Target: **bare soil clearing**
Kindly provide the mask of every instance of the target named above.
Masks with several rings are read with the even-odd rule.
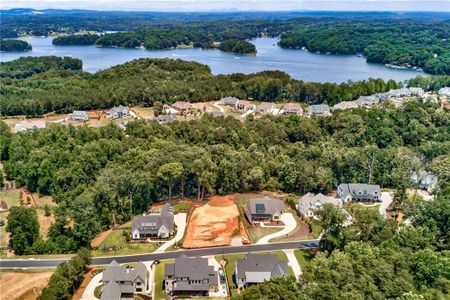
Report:
[[[16,299],[33,300],[37,298],[37,296],[47,284],[49,279],[53,272],[48,271],[44,272],[39,272],[35,273],[29,272],[0,272],[0,284],[1,288],[0,299],[3,300],[12,300]]]
[[[183,248],[194,248],[220,246],[230,245],[232,238],[241,237],[243,241],[248,241],[249,239],[243,227],[240,216],[239,210],[234,200],[234,195],[216,196],[210,198],[208,203],[194,209],[190,218],[183,244]]]

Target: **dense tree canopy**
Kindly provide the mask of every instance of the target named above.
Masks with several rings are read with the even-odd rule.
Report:
[[[95,42],[99,37],[98,35],[94,34],[78,34],[76,35],[62,36],[54,38],[51,42],[55,45],[62,46],[60,45],[72,46],[77,45],[81,46],[88,45],[93,45]]]
[[[32,46],[25,41],[17,40],[9,40],[1,39],[0,42],[0,51],[7,52],[17,52],[21,51],[22,52],[27,51],[31,51],[32,50]]]
[[[369,21],[341,20],[329,20],[320,23],[300,25],[291,32],[282,35],[279,43],[281,47],[294,48],[300,48],[304,47],[310,51],[316,52],[342,54],[349,54],[364,53],[368,62],[388,64],[405,67],[420,67],[426,72],[432,74],[443,74],[450,75],[450,27],[448,22],[424,23],[410,21],[384,20]]]
[[[226,52],[230,52],[242,54],[255,54],[256,52],[256,47],[251,43],[246,41],[238,40],[228,40],[223,42],[219,45],[219,49]]]
[[[140,213],[154,201],[169,196],[203,197],[213,194],[224,194],[262,189],[301,193],[312,192],[331,192],[339,182],[368,182],[370,165],[371,182],[395,189],[397,185],[415,187],[409,179],[413,171],[419,168],[442,171],[438,174],[445,174],[445,162],[449,156],[449,113],[432,104],[413,101],[406,104],[403,109],[387,108],[358,109],[353,111],[339,111],[328,118],[276,117],[248,118],[244,123],[232,118],[206,116],[198,120],[161,125],[151,122],[136,121],[129,124],[125,132],[114,125],[99,128],[73,127],[54,124],[43,130],[11,135],[6,128],[1,131],[3,165],[6,177],[15,179],[18,186],[26,185],[30,191],[52,195],[61,206],[56,213],[57,221],[49,233],[50,252],[71,251],[78,246],[88,245],[97,232],[111,225],[128,221],[134,215]],[[369,216],[362,216],[367,224],[373,224],[373,231],[358,230],[368,240],[379,243],[379,235],[388,233],[377,229],[384,223]],[[355,235],[336,230],[336,239]],[[343,249],[345,244],[335,242],[329,249]]]

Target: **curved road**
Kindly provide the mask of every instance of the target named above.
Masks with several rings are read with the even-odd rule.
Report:
[[[173,259],[183,254],[190,256],[203,256],[218,255],[247,252],[272,251],[303,248],[319,248],[319,239],[314,240],[265,244],[258,245],[256,244],[249,245],[207,248],[157,253],[119,256],[103,257],[96,257],[92,259],[92,265],[108,265],[112,260],[116,260],[119,263],[129,263],[143,261],[150,261],[168,259]],[[10,259],[8,260],[0,260],[0,268],[27,268],[54,267],[68,260],[65,259]]]

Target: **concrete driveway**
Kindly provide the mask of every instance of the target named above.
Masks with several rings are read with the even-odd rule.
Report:
[[[174,223],[175,223],[177,227],[177,231],[176,236],[172,239],[168,241],[155,250],[154,253],[159,253],[164,252],[171,246],[182,239],[183,238],[186,227],[186,223],[187,215],[186,213],[179,213],[174,215]]]
[[[269,243],[270,240],[276,238],[281,237],[293,231],[297,227],[297,223],[292,213],[283,213],[280,218],[281,220],[285,225],[283,229],[279,231],[272,234],[270,234],[261,238],[261,239],[256,242],[256,244],[265,244]]]
[[[225,113],[225,111],[223,107],[219,105],[220,103],[221,102],[216,102],[212,105],[215,107],[219,109],[221,111],[219,112]]]
[[[386,217],[386,211],[388,207],[389,207],[393,200],[393,193],[391,192],[382,192],[380,197],[381,203],[379,209],[380,214]]]
[[[288,259],[288,263],[290,267],[291,267],[294,273],[295,278],[298,280],[302,273],[300,266],[296,257],[295,258],[294,249],[289,249],[291,250],[282,250],[284,251]]]
[[[101,281],[103,273],[103,272],[100,273],[94,276],[88,284],[82,296],[81,300],[99,300],[94,295],[95,288],[100,285],[101,285]]]

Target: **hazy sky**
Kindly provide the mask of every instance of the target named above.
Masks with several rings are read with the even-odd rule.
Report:
[[[434,0],[430,1],[414,0],[357,0],[353,1],[331,0],[219,0],[126,0],[122,1],[108,0],[80,0],[76,1],[70,0],[1,0],[0,5],[1,9],[18,8],[26,8],[45,9],[49,8],[68,9],[118,10],[155,11],[203,11],[226,10],[264,10],[268,11],[293,10],[354,10],[377,11],[443,11],[450,12],[450,0]]]

